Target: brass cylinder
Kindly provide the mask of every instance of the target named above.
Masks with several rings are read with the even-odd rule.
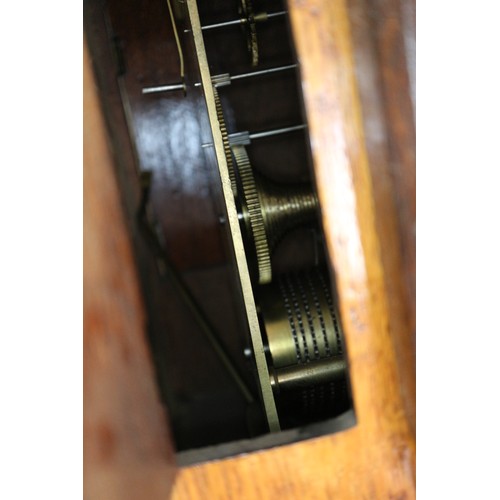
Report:
[[[310,271],[290,273],[278,276],[272,284],[261,287],[259,298],[260,310],[268,353],[270,380],[277,403],[280,416],[285,427],[300,425],[305,422],[315,421],[341,414],[348,407],[347,375],[346,360],[339,318],[331,295],[329,282],[326,275],[315,269]]]
[[[310,272],[291,273],[279,276],[274,284],[262,287],[260,297],[260,306],[273,367],[278,368],[305,364],[322,359],[343,354],[342,335],[339,319],[332,300],[327,279],[317,269]]]
[[[305,389],[312,386],[321,385],[341,380],[345,376],[346,362],[344,356],[333,356],[335,357],[325,358],[305,364],[299,365],[294,365],[270,370],[270,377],[271,385],[276,392]]]
[[[297,227],[312,223],[316,220],[319,205],[317,197],[310,184],[278,184],[270,181],[256,172],[254,173],[257,186],[257,190],[263,215],[264,225],[268,238],[271,254],[274,248],[279,241],[287,232]]]
[[[271,181],[252,169],[243,147],[234,148],[241,178],[244,197],[242,213],[246,229],[253,242],[256,252],[260,284],[270,283],[272,279],[271,257],[276,246],[286,233],[296,228],[313,223],[317,220],[319,204],[317,197],[309,184],[279,184]]]

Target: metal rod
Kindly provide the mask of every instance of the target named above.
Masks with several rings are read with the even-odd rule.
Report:
[[[287,11],[278,11],[280,12],[268,13],[267,14],[267,19],[268,19],[284,15],[288,13]]]
[[[180,83],[178,84],[173,84],[151,87],[147,87],[142,89],[142,94],[148,94],[161,92],[178,90],[182,90],[186,87],[184,83]]]
[[[271,74],[291,69],[294,69],[298,67],[298,64],[291,64],[288,65],[272,68],[251,72],[235,75],[233,76],[229,75],[229,79],[230,81]],[[179,83],[177,84],[172,84],[150,87],[146,87],[142,89],[142,94],[149,94],[162,92],[182,90],[186,88],[184,83]],[[196,82],[193,87],[201,87],[201,82]]]
[[[251,77],[269,74],[296,68],[299,64],[293,64],[289,65],[283,66],[261,70],[232,76],[230,76],[230,80],[236,80]]]
[[[279,72],[291,69],[297,68],[299,64],[292,64],[288,65],[272,68],[246,73],[239,74],[237,75],[229,76],[230,81],[265,75]],[[197,87],[201,86],[201,82],[198,82],[193,85]]]
[[[239,19],[231,21],[222,22],[204,26],[201,27],[202,31],[207,30],[234,25],[242,24],[246,22],[246,19],[242,18],[243,19]]]
[[[307,125],[303,124],[304,125],[297,125],[290,127],[279,128],[272,130],[266,130],[263,132],[255,132],[252,134],[248,134],[248,139],[260,139],[263,137],[270,137],[274,135],[285,134],[289,132],[294,132],[297,130],[303,130],[307,128]],[[229,141],[234,138],[236,138],[246,133],[244,132],[236,132],[236,133],[228,135]],[[201,145],[202,148],[208,148],[214,145],[210,142],[206,142]]]
[[[247,134],[249,139],[258,139],[290,132],[306,129],[307,125],[305,124],[300,125],[271,130]],[[245,133],[240,132],[236,133],[230,134],[228,136],[229,140],[240,136]],[[204,148],[210,147],[214,145],[211,143],[204,143],[200,147]]]
[[[295,126],[278,129],[273,130],[254,133],[249,134],[249,139],[255,139],[272,136],[276,135],[290,132],[307,128],[307,125],[303,124],[301,125]],[[228,137],[231,138],[231,133]]]
[[[204,26],[200,27],[202,31],[235,25],[247,23],[247,18],[242,18],[235,20],[222,22]],[[280,12],[267,13],[265,20],[272,18],[285,15],[289,12],[286,11],[278,11]],[[187,29],[183,31],[187,34],[191,30]]]

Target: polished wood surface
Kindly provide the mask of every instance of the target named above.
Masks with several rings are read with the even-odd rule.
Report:
[[[83,97],[84,125],[83,147],[84,225],[84,339],[84,498],[109,500],[168,497],[173,474],[173,455],[165,414],[160,403],[145,335],[145,316],[129,236],[127,232],[113,165],[86,44],[84,50],[84,93]]]

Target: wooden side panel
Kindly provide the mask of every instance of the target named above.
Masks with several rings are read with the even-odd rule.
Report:
[[[414,41],[414,0],[349,0],[348,5],[351,28],[355,69],[362,112],[363,129],[373,189],[374,210],[391,316],[390,329],[398,359],[398,370],[406,411],[411,423],[415,426],[415,270],[416,263],[415,246],[416,212],[415,187],[416,181],[415,132],[414,109],[412,103],[414,68],[415,61],[411,46]]]
[[[347,0],[289,0],[289,10],[301,68],[306,111],[309,122],[316,179],[323,215],[323,221],[332,267],[335,271],[347,344],[357,425],[341,433],[266,451],[185,469],[179,472],[173,492],[174,499],[273,499],[277,498],[402,499],[415,498],[415,466],[414,363],[411,292],[411,258],[401,257],[401,245],[411,245],[412,239],[406,237],[406,231],[413,231],[410,198],[404,217],[398,217],[398,204],[412,194],[411,175],[411,127],[404,130],[410,134],[410,141],[402,146],[393,131],[395,108],[387,112],[387,100],[379,99],[377,109],[366,108],[378,99],[380,77],[378,72],[363,88],[360,72],[364,66],[357,33],[352,32],[352,4]],[[397,180],[385,160],[395,158],[394,147],[406,155],[406,181]],[[387,70],[386,61],[373,59],[367,62],[383,71]],[[370,118],[380,120],[383,128],[371,129]],[[382,91],[386,93],[391,84],[386,77]],[[403,110],[398,119],[413,120]],[[379,2],[378,8],[387,7],[388,2]],[[387,141],[392,141],[392,150],[387,150]],[[375,141],[377,131],[383,139]],[[410,280],[405,272],[410,268]]]
[[[117,500],[145,498],[152,499],[168,497],[173,479],[173,454],[167,429],[167,420],[158,398],[150,356],[146,346],[145,319],[131,247],[125,224],[118,190],[86,44],[84,50],[84,158],[84,365],[84,498],[89,499]]]

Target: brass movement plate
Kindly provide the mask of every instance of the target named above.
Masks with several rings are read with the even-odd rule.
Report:
[[[234,249],[238,275],[241,287],[257,370],[261,394],[270,431],[275,432],[280,430],[280,426],[262,339],[246,256],[230,179],[222,135],[218,120],[211,75],[209,69],[196,0],[187,0],[187,4],[196,51],[203,90],[206,103],[221,182],[226,211],[226,218],[230,232],[232,244]]]

